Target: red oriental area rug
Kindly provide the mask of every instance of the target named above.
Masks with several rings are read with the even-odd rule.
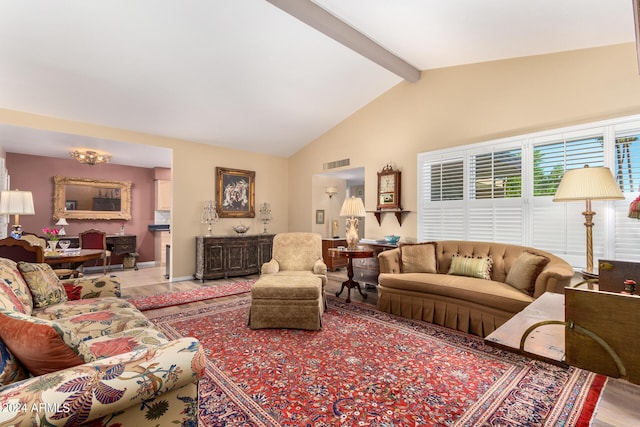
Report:
[[[142,296],[128,299],[135,307],[142,311],[174,306],[199,301],[250,292],[253,281],[245,281],[219,285],[213,285],[206,287],[181,291]]]
[[[202,342],[209,360],[206,376],[200,380],[200,413],[202,425],[212,426],[576,426],[589,420],[593,409],[590,400],[598,399],[597,385],[602,376],[571,367],[559,367],[485,345],[482,339],[430,324],[405,319],[379,312],[373,307],[329,297],[329,308],[323,318],[323,328],[319,331],[273,329],[251,330],[246,326],[250,300],[249,296],[230,301],[218,301],[206,307],[151,319],[171,337],[195,336]]]

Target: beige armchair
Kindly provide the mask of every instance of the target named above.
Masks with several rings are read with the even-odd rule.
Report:
[[[326,308],[324,290],[327,280],[326,272],[327,268],[322,258],[322,243],[320,234],[308,233],[281,233],[274,236],[272,259],[263,265],[261,271],[262,275],[252,287],[251,294],[252,301],[249,314],[248,325],[251,329],[270,328],[291,328],[311,330],[319,330],[322,326],[322,315]]]
[[[322,253],[322,239],[320,234],[314,233],[293,232],[289,233],[281,233],[274,236],[273,244],[272,259],[263,265],[261,269],[262,275],[274,274],[285,275],[311,275],[321,278],[323,290],[327,281],[327,267],[323,260]]]

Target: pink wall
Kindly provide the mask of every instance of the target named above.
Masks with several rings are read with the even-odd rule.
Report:
[[[35,215],[24,215],[19,218],[24,230],[43,236],[42,228],[56,226],[53,217],[53,176],[128,181],[132,182],[132,190],[131,209],[132,219],[126,222],[125,234],[136,234],[140,262],[154,261],[154,233],[147,230],[147,226],[154,221],[155,194],[154,169],[107,164],[91,166],[80,164],[72,159],[62,159],[22,154],[6,153],[6,165],[10,178],[10,189],[16,189],[32,191],[34,200]],[[77,236],[79,232],[92,228],[104,230],[108,234],[118,234],[121,220],[84,220],[68,219],[69,225],[64,227],[68,236]],[[121,257],[113,257],[112,264],[121,263]],[[13,216],[8,220],[13,224]]]

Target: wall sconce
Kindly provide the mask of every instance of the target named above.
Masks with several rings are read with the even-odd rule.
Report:
[[[66,235],[66,230],[65,232],[64,226],[69,225],[65,218],[61,218],[57,221],[56,225],[61,226],[59,230],[58,235],[61,236]]]
[[[337,187],[331,186],[328,187],[325,187],[325,193],[330,196],[328,197],[331,199],[333,195],[337,194],[338,190],[337,191]]]
[[[101,154],[91,150],[83,151],[76,150],[69,152],[70,156],[80,163],[84,164],[93,165],[103,163],[108,163],[111,159],[111,155]]]
[[[31,191],[21,191],[16,189],[12,191],[7,190],[0,193],[0,214],[5,214],[14,215],[14,223],[11,237],[18,239],[21,237],[22,233],[21,225],[19,223],[19,215],[35,215],[32,193]]]

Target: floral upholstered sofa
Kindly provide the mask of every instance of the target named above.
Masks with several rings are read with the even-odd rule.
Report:
[[[163,334],[132,305],[120,297],[120,283],[116,277],[104,276],[92,279],[75,279],[62,283],[48,265],[14,261],[0,257],[0,425],[23,426],[72,426],[197,425],[198,407],[198,380],[204,370],[205,356],[196,338],[183,338],[171,341]]]

